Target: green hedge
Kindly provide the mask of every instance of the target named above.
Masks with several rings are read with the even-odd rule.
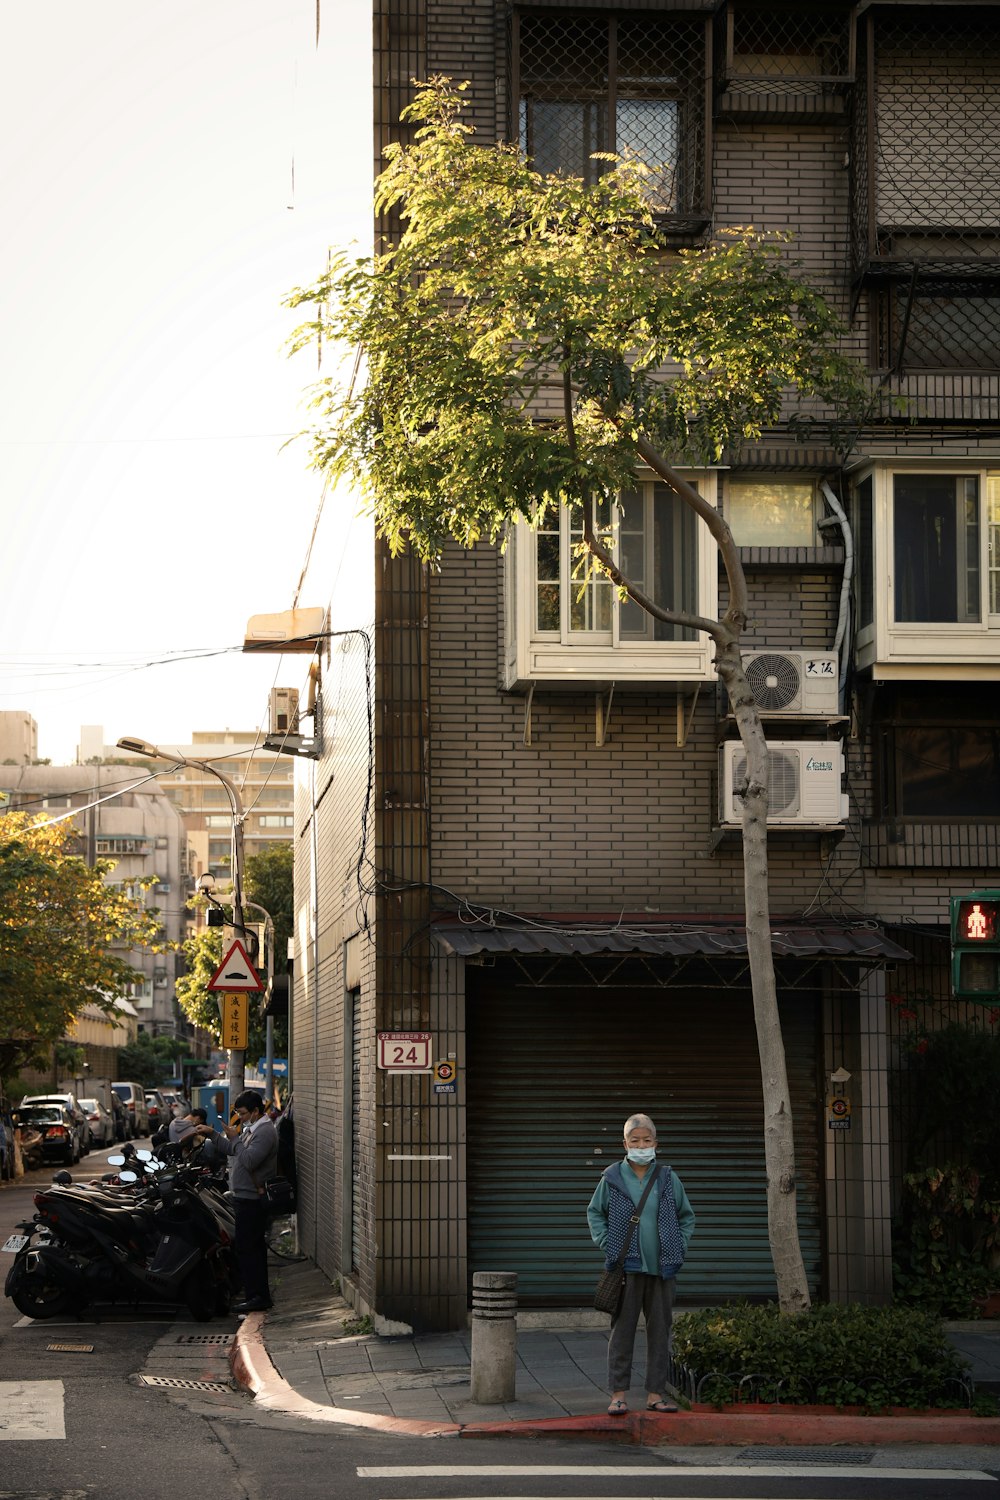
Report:
[[[673,1351],[679,1386],[693,1400],[722,1404],[737,1400],[867,1407],[964,1407],[970,1404],[969,1390],[964,1384],[965,1363],[946,1339],[936,1318],[907,1307],[872,1308],[853,1305],[817,1305],[806,1313],[782,1317],[774,1305],[735,1305],[676,1315],[674,1323]]]

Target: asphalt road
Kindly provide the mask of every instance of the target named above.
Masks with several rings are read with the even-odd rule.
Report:
[[[78,1320],[30,1322],[5,1299],[0,1304],[0,1500],[177,1500],[178,1495],[220,1500],[438,1500],[709,1500],[961,1500],[1000,1500],[1000,1480],[985,1468],[994,1455],[940,1449],[826,1455],[826,1466],[801,1460],[810,1457],[789,1449],[762,1466],[763,1455],[729,1450],[636,1449],[582,1441],[415,1439],[311,1425],[255,1409],[248,1396],[228,1386],[227,1343],[237,1327],[233,1318],[195,1325],[180,1308],[91,1309]],[[31,1194],[52,1175],[46,1168],[17,1186],[0,1189],[0,1243],[32,1209]],[[74,1170],[78,1179],[100,1174],[105,1153],[94,1153]],[[169,1379],[170,1385],[145,1385],[142,1378]]]

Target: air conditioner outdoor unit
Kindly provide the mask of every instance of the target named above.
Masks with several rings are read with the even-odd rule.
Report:
[[[273,688],[270,693],[269,737],[299,734],[298,718],[299,691],[292,688]]]
[[[837,715],[839,699],[839,664],[836,652],[783,651],[744,651],[742,655],[743,665],[750,689],[760,710],[767,714],[810,715]]]
[[[841,790],[843,767],[842,747],[839,741],[799,741],[795,742],[769,742],[769,803],[768,826],[827,826],[841,823],[848,815],[847,799]],[[721,825],[739,825],[742,821],[742,802],[736,792],[745,778],[746,756],[741,740],[725,742],[720,748],[719,785],[719,816]]]

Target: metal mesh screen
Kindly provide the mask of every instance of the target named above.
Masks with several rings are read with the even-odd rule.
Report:
[[[717,88],[739,94],[815,95],[851,81],[853,61],[849,8],[843,6],[735,5],[731,0],[719,14],[716,47],[719,60],[716,81]]]
[[[946,19],[926,10],[869,16],[863,29],[852,128],[852,236],[856,279],[872,285],[873,362],[881,369],[994,370],[1000,367],[1000,116],[996,106],[1000,77],[1000,24],[995,13],[951,8]]]
[[[680,217],[705,213],[709,194],[706,186],[707,114],[705,83],[705,22],[695,19],[645,15],[576,15],[555,11],[516,13],[513,18],[512,73],[518,107],[517,128],[520,142],[539,171],[572,173],[592,182],[603,166],[590,158],[598,150],[635,154],[650,170],[649,188],[656,210]]]

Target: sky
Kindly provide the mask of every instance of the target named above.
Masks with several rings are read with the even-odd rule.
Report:
[[[109,744],[125,734],[167,745],[189,743],[193,730],[258,727],[272,686],[302,686],[306,658],[244,657],[237,652],[187,661],[185,653],[240,646],[249,616],[291,607],[322,491],[299,433],[310,421],[303,397],[317,370],[309,355],[288,358],[284,345],[298,318],[281,300],[322,273],[329,245],[367,244],[371,191],[370,0],[324,0],[318,49],[315,0],[50,0],[46,5],[0,0],[0,197],[5,208],[0,263],[0,709],[29,711],[39,724],[39,756],[72,763],[81,725],[103,724]],[[301,605],[326,605],[353,501],[326,506]]]

